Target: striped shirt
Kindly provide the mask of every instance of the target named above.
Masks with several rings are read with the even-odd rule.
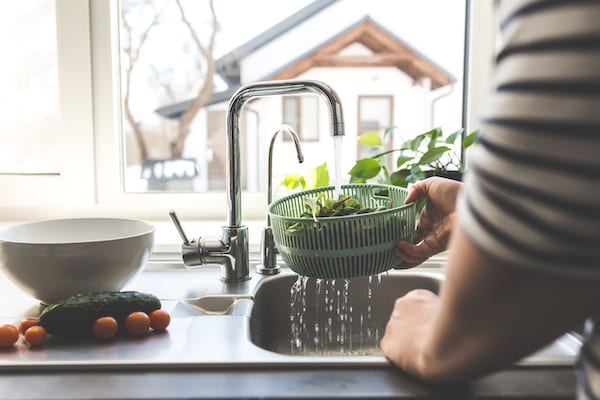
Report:
[[[503,44],[496,57],[494,90],[490,112],[482,120],[480,144],[469,153],[469,166],[458,207],[460,224],[474,243],[492,257],[512,265],[558,275],[598,280],[600,291],[600,0],[505,0],[498,3],[498,21]],[[578,363],[579,399],[600,399],[600,321],[595,329],[591,320],[586,329],[587,338]]]

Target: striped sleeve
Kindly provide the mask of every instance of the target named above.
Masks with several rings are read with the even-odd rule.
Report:
[[[459,221],[468,236],[487,254],[509,265],[563,275],[600,279],[600,0],[507,0],[499,3],[499,20],[503,45],[496,58],[496,80],[491,109],[481,123],[481,142],[470,151],[464,188],[458,203]]]

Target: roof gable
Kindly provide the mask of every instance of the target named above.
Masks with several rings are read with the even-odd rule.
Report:
[[[288,79],[293,78],[314,67],[370,67],[389,66],[398,68],[411,77],[414,81],[419,82],[424,78],[430,78],[434,89],[450,84],[456,80],[451,74],[374,21],[371,17],[366,16],[347,29],[317,47],[265,77],[265,79]],[[370,50],[372,54],[359,54],[354,52],[345,51],[354,44],[359,44]]]
[[[216,60],[215,64],[217,73],[229,84],[240,84],[239,78],[240,74],[239,68],[240,60],[258,49],[274,40],[323,10],[339,0],[316,0],[275,25]]]

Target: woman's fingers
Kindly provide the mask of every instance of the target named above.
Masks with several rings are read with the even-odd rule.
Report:
[[[396,268],[401,269],[409,268],[416,265],[420,264],[427,259],[441,251],[440,246],[433,236],[428,236],[417,244],[413,244],[403,241],[398,242],[395,248],[395,255],[402,259],[402,261]]]
[[[427,196],[428,187],[428,183],[424,183],[424,181],[420,181],[410,186],[407,196],[405,200],[405,204],[416,201]]]

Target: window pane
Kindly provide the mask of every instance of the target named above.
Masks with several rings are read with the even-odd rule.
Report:
[[[392,110],[393,104],[391,96],[382,97],[372,96],[360,96],[358,106],[358,133],[361,134],[372,131],[379,133],[383,137],[385,129],[393,125],[392,114]],[[358,146],[358,159],[369,156],[369,148],[365,148],[365,146]],[[389,136],[384,144],[387,148],[391,148],[391,141]],[[381,152],[381,149],[371,149],[375,153]]]
[[[286,97],[282,99],[283,107],[283,122],[291,127],[295,130],[297,134],[301,135],[300,124],[300,118],[299,114],[300,110],[299,101],[300,98],[297,95],[292,97]]]
[[[3,11],[0,15],[0,43],[4,56],[0,65],[0,105],[0,143],[0,174],[56,174],[60,172],[57,146],[59,142],[56,137],[58,121],[58,83],[55,0],[40,0],[21,2],[3,2]]]
[[[282,98],[283,115],[282,119],[283,123],[291,126],[302,140],[314,141],[319,139],[319,99],[314,96],[291,96]],[[289,136],[285,135],[283,140],[290,141]]]
[[[304,1],[284,2],[277,0],[178,1],[174,0],[121,0],[120,16],[121,96],[126,188],[128,192],[151,191],[222,191],[225,183],[225,114],[230,96],[243,85],[262,80],[297,79],[321,80],[334,88],[342,100],[346,131],[343,146],[342,168],[344,177],[360,153],[356,137],[373,126],[380,132],[392,123],[398,127],[394,134],[405,139],[438,126],[453,132],[462,126],[465,13],[465,0],[380,0]],[[302,173],[326,161],[333,170],[333,147],[329,132],[329,114],[323,100],[317,96],[301,96],[299,106],[295,100],[275,97],[251,100],[246,106],[240,129],[244,190],[265,190],[265,162],[271,136],[283,121],[296,126],[304,146],[305,163],[300,167],[287,150],[278,150],[273,161],[279,175]],[[431,26],[444,26],[443,33],[432,34]],[[358,107],[360,96],[369,96],[373,99]],[[393,145],[400,138],[392,137],[389,144]]]
[[[318,121],[319,115],[319,109],[318,98],[314,97],[315,96],[310,97],[305,96],[301,98],[301,138],[310,141],[315,141],[319,139],[319,125]]]

